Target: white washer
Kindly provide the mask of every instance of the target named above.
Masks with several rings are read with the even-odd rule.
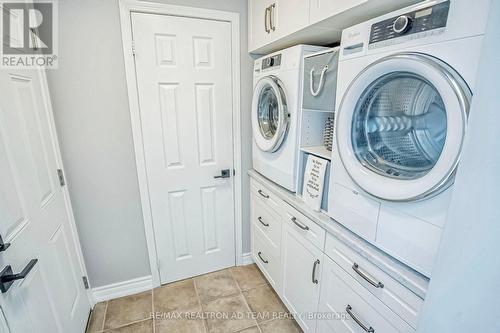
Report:
[[[332,158],[328,212],[330,216],[367,240],[426,276],[430,276],[445,222],[452,190],[454,175],[459,161],[467,125],[467,120],[489,8],[490,0],[477,0],[473,5],[468,1],[428,1],[376,18],[343,31],[338,71],[336,128],[335,147]]]
[[[253,153],[253,168],[266,177],[289,190],[295,192],[297,187],[298,155],[298,134],[300,115],[299,111],[302,97],[302,74],[303,56],[326,48],[306,45],[297,45],[258,59],[254,62],[254,91],[252,105]]]

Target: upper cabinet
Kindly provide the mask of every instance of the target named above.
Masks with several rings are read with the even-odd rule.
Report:
[[[369,1],[370,0],[310,0],[310,23],[313,24],[321,21],[328,18],[339,14],[353,8]]]
[[[276,0],[272,6],[272,16],[273,26],[276,30],[276,35],[278,38],[297,31],[305,27],[309,24],[309,1],[305,0]]]
[[[299,0],[251,0],[248,2],[249,10],[249,50],[252,52],[282,37],[297,31],[307,26],[309,22],[309,1]]]
[[[248,49],[250,53],[265,54],[300,43],[324,45],[340,42],[341,31],[345,28],[400,8],[419,2],[419,0],[248,0],[249,23],[248,21],[249,41]]]
[[[270,25],[271,5],[274,1],[272,0],[249,0],[248,3],[248,7],[249,19],[248,23],[249,39],[248,38],[249,46],[249,50],[253,50],[259,47],[268,43],[272,40],[270,35],[271,31]]]

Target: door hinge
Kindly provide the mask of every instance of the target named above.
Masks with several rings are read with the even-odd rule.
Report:
[[[236,174],[236,172],[234,168],[233,170],[233,176],[237,175]]]
[[[62,186],[66,185],[64,175],[62,169],[57,169],[58,177],[60,185],[61,186]]]
[[[136,55],[135,42],[136,41],[132,40],[132,54],[135,56]]]
[[[85,276],[82,277],[82,278],[85,289],[89,289],[89,287],[88,278]]]

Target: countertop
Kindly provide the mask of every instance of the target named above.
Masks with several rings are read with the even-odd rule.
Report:
[[[249,170],[248,174],[251,178],[265,186],[284,201],[309,218],[328,232],[386,273],[424,300],[428,287],[429,279],[411,268],[395,259],[355,234],[348,229],[337,222],[324,213],[315,211],[305,204],[300,197],[293,193],[274,183],[254,170]]]

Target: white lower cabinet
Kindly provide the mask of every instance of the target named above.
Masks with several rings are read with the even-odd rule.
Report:
[[[296,320],[304,332],[315,332],[316,328],[316,322],[315,315],[317,311],[320,291],[321,276],[323,265],[323,252],[316,247],[302,235],[297,232],[291,225],[284,223],[284,232],[282,242],[283,277],[282,288],[282,300],[291,312],[296,316]]]
[[[337,333],[368,332],[399,333],[397,332],[415,332],[412,328],[365,288],[355,280],[331,259],[325,256],[322,279],[322,287],[319,308],[320,313],[326,314],[329,317],[321,319],[317,329],[319,333],[333,332]]]
[[[278,197],[271,189],[253,180],[251,184],[252,255],[254,260],[303,330],[307,333],[362,333],[366,332],[389,333],[406,333],[415,332],[418,316],[423,300],[411,292],[337,238],[327,232],[323,228]]]
[[[325,253],[336,264],[367,290],[386,305],[395,313],[409,324],[415,328],[417,327],[418,316],[423,305],[423,299],[413,293],[377,267],[343,243],[339,241],[331,235],[327,235],[325,246]],[[350,284],[355,283],[351,280]]]
[[[268,241],[262,231],[257,228],[254,224],[252,227],[252,255],[255,262],[263,273],[271,285],[278,293],[281,289],[281,270],[280,249],[272,246]]]

